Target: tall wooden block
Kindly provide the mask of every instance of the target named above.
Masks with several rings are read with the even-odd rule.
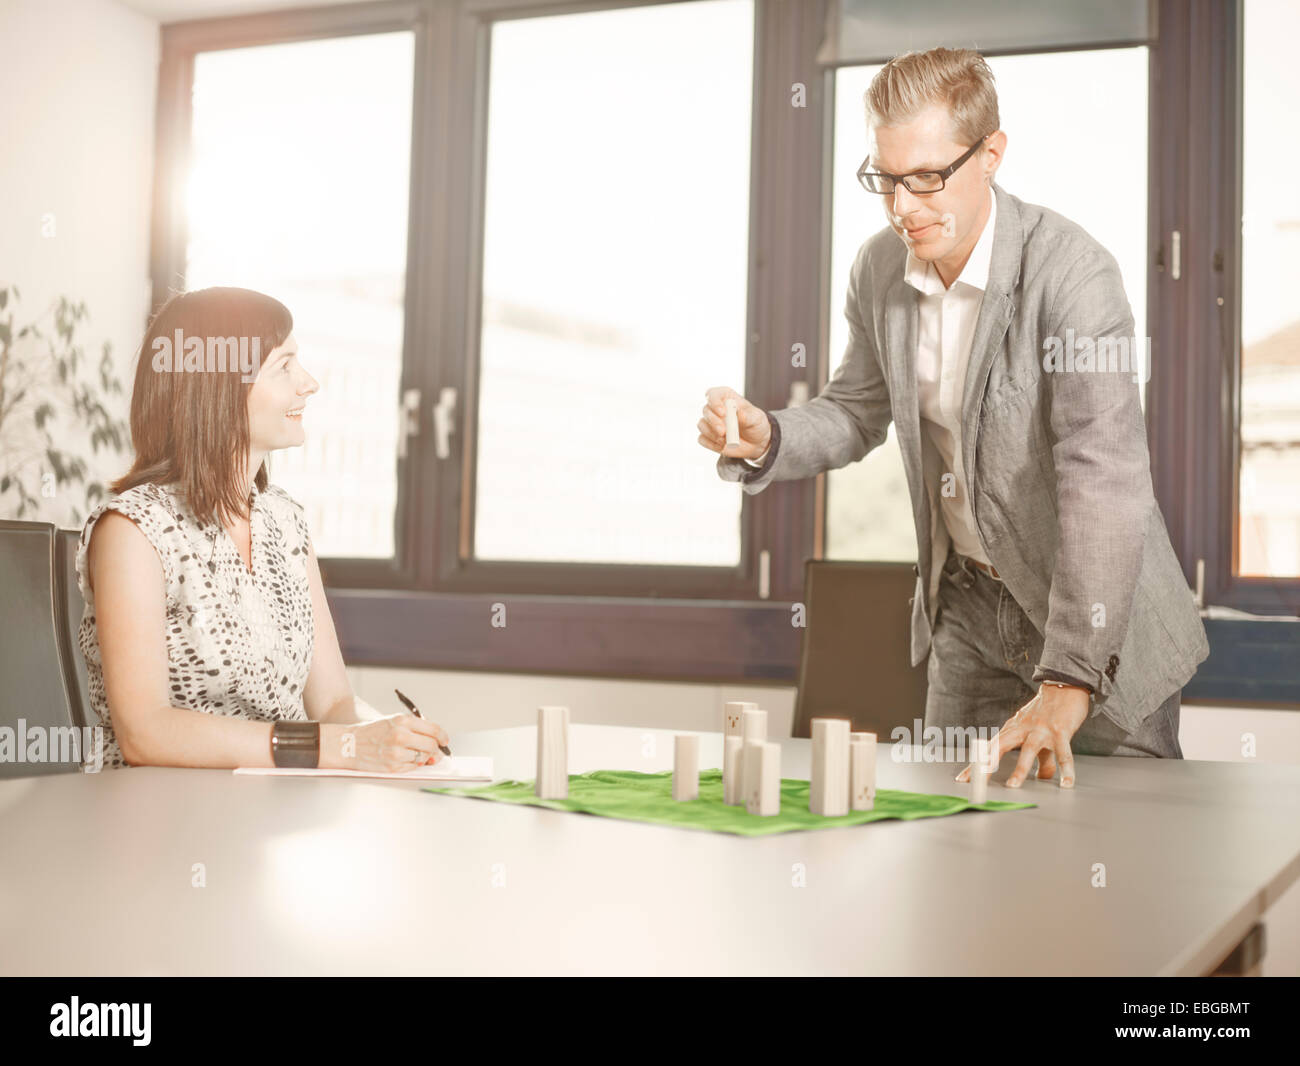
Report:
[[[746,708],[742,713],[741,736],[744,742],[739,753],[737,767],[737,779],[741,786],[736,803],[745,803],[747,794],[744,784],[745,777],[744,762],[750,740],[756,740],[761,742],[766,740],[766,732],[767,712],[756,708]]]
[[[748,740],[743,743],[740,764],[740,790],[738,802],[748,807],[748,798],[759,790],[761,783],[761,751],[764,740]]]
[[[679,734],[674,737],[674,764],[672,782],[672,794],[675,801],[697,800],[699,793],[699,736],[690,734]]]
[[[856,810],[870,810],[874,808],[877,743],[876,735],[871,733],[852,733],[850,745],[850,761],[851,809]]]
[[[741,736],[743,713],[747,710],[758,710],[758,704],[750,701],[727,701],[724,706],[723,725],[723,736]]]
[[[735,446],[741,443],[739,432],[738,417],[738,404],[733,398],[728,398],[724,403],[726,443],[729,446]]]
[[[759,761],[759,753],[767,741],[755,740],[747,740],[741,750],[740,775],[740,802],[748,806],[750,793],[757,789],[761,780],[762,765]]]
[[[748,748],[745,761],[747,768],[752,761],[756,767],[750,774],[750,786],[746,792],[746,808],[749,814],[766,817],[778,815],[780,806],[780,745],[774,742],[763,742],[753,741]]]
[[[538,708],[536,796],[545,799],[565,799],[568,795],[568,764],[567,759],[569,714],[567,706],[542,706]]]
[[[742,758],[743,740],[739,735],[724,736],[724,766],[723,770],[724,792],[724,805],[736,805],[743,802],[742,783],[741,775],[743,762]]]
[[[841,816],[848,813],[850,794],[849,742],[850,724],[847,719],[825,718],[813,718],[812,723],[812,771],[810,779],[809,810],[818,815],[830,817]]]

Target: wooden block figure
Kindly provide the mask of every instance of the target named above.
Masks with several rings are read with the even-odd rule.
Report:
[[[754,740],[746,742],[744,765],[746,773],[745,802],[748,813],[764,817],[778,815],[780,802],[780,744]]]
[[[724,706],[724,727],[723,732],[724,736],[742,736],[742,721],[744,710],[758,710],[758,703],[746,701],[727,701]]]
[[[972,788],[972,802],[978,804],[987,803],[987,776],[991,742],[986,739],[975,739],[972,745],[973,749],[970,781]]]
[[[812,771],[810,780],[809,811],[828,818],[848,814],[850,795],[849,739],[850,725],[849,720],[834,718],[813,718],[812,723]]]
[[[741,772],[740,785],[740,800],[748,809],[748,799],[750,795],[759,790],[761,779],[761,746],[766,741],[758,740],[750,740],[743,743],[740,768]]]
[[[536,796],[545,799],[565,799],[568,795],[568,765],[567,761],[569,712],[567,707],[557,706],[540,706],[538,712]]]
[[[742,757],[743,739],[737,735],[724,737],[724,766],[723,771],[724,793],[724,805],[737,805],[743,802],[741,769],[743,762]]]
[[[741,443],[738,424],[737,403],[734,398],[728,398],[725,402],[725,420],[726,446],[737,446]]]
[[[736,776],[739,787],[736,803],[744,803],[747,792],[744,785],[745,778],[744,761],[748,750],[747,746],[750,740],[766,741],[766,730],[767,712],[751,706],[742,712],[741,725],[741,735],[743,742],[737,761]]]
[[[852,762],[852,744],[859,741],[868,741],[874,745],[877,741],[877,734],[863,731],[855,731],[850,733],[850,762]],[[875,753],[873,751],[872,776],[869,791],[869,797],[874,800],[875,791],[874,762]],[[851,802],[852,807],[852,768],[850,774]]]
[[[856,810],[870,810],[874,808],[877,743],[876,735],[871,733],[851,733],[850,758],[851,809]]]
[[[672,796],[675,801],[685,801],[697,799],[699,794],[699,736],[690,734],[679,734],[674,737],[674,764],[672,782]]]

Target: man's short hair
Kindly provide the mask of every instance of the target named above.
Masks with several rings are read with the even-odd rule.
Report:
[[[997,98],[993,74],[982,56],[974,50],[937,47],[923,52],[907,52],[893,58],[876,74],[864,96],[868,125],[892,127],[906,124],[932,104],[946,106],[952,116],[955,141],[971,146],[1000,127]]]

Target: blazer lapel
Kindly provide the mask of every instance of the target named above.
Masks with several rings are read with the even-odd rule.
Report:
[[[1004,338],[1014,312],[1014,302],[1011,295],[1018,284],[1023,247],[1023,230],[1017,202],[994,182],[994,191],[997,198],[997,216],[987,282],[976,324],[964,386],[962,408],[962,459],[967,481],[966,490],[973,506],[973,492],[977,431],[984,392],[991,366]]]
[[[899,273],[889,288],[885,304],[886,349],[889,369],[889,384],[895,429],[912,498],[919,545],[928,544],[930,535],[929,499],[923,473],[916,367],[919,309],[919,294]]]

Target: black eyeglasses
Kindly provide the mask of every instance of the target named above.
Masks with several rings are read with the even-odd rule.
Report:
[[[926,195],[942,190],[945,186],[947,179],[971,157],[992,133],[982,138],[950,165],[940,170],[927,170],[898,175],[866,170],[870,160],[869,156],[863,162],[857,173],[858,180],[867,191],[885,195],[893,194],[899,181],[913,194]]]

